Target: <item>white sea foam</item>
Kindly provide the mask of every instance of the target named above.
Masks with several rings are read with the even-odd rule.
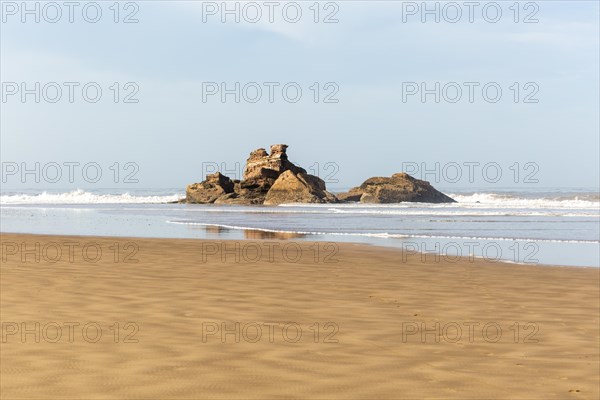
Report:
[[[179,194],[175,194],[163,196],[152,196],[132,195],[128,193],[118,194],[95,194],[78,189],[73,191],[62,193],[51,193],[43,192],[39,194],[13,194],[0,196],[0,204],[6,205],[17,204],[132,204],[155,203],[164,203],[178,200],[184,196]]]
[[[372,204],[349,203],[333,204],[283,204],[275,208],[301,208],[327,210],[340,213],[349,212],[344,210],[361,210],[352,212],[371,213],[367,210],[377,209],[376,213],[385,213],[398,214],[403,210],[410,210],[427,208],[426,213],[431,213],[431,209],[440,209],[447,211],[459,208],[464,209],[506,208],[536,210],[543,209],[577,210],[589,210],[600,211],[600,195],[593,193],[563,196],[546,196],[535,198],[525,198],[502,193],[474,193],[472,194],[448,194],[458,202],[456,203],[441,204],[419,203]],[[45,192],[37,194],[15,193],[0,195],[0,204],[129,204],[152,203],[165,203],[175,201],[184,197],[184,193],[173,193],[157,195],[135,194],[126,193],[118,194],[97,194],[79,189],[62,193],[51,193]],[[482,215],[508,215],[502,213],[498,214],[488,212]],[[226,211],[226,208],[220,208],[219,211]],[[547,214],[545,210],[539,215]],[[582,216],[577,213],[573,216]],[[274,212],[270,210],[264,212]]]
[[[597,195],[589,195],[561,197],[560,196],[535,198],[524,198],[498,193],[476,193],[467,195],[453,194],[449,195],[458,202],[461,206],[468,205],[479,207],[493,206],[495,207],[542,208],[590,209],[600,210],[600,202]]]
[[[331,212],[339,214],[360,214],[383,215],[430,216],[439,216],[437,217],[450,216],[456,217],[463,216],[517,216],[521,217],[526,216],[557,217],[600,217],[600,214],[589,211],[587,212],[568,212],[571,210],[537,210],[533,211],[521,209],[521,210],[500,211],[468,210],[463,209],[455,210],[451,209],[436,211],[425,209],[427,210],[396,209],[392,210],[388,209],[381,209],[377,210],[369,209],[351,209],[329,208]],[[582,211],[587,211],[587,209],[583,209]]]
[[[562,196],[543,196],[535,198],[531,198],[519,197],[502,193],[475,193],[471,194],[447,194],[458,202],[456,203],[443,203],[437,204],[412,202],[384,204],[343,203],[334,205],[337,208],[346,208],[350,209],[357,208],[365,209],[372,208],[380,209],[413,208],[423,207],[447,209],[460,208],[515,208],[546,209],[550,208],[559,209],[581,209],[600,210],[600,195],[596,194],[589,194]],[[278,207],[299,207],[316,208],[331,207],[331,204],[310,204],[295,203],[291,204],[282,204]]]

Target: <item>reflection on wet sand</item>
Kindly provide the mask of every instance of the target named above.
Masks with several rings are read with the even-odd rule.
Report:
[[[307,235],[298,233],[288,232],[272,232],[252,229],[244,230],[244,239],[278,239],[283,240],[290,239],[303,238]],[[225,227],[213,225],[207,225],[205,228],[206,232],[218,236],[229,236],[231,229]]]
[[[256,230],[244,230],[245,238],[248,239],[288,239],[303,238],[307,235],[291,232],[268,232]]]
[[[207,225],[206,227],[205,225],[205,230],[207,233],[212,234],[219,236],[223,235],[229,231],[230,231],[230,229],[219,226],[213,225]]]

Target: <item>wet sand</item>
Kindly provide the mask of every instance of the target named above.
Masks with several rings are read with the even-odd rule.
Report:
[[[236,399],[288,398],[349,399],[455,398],[460,399],[599,399],[599,282],[600,269],[505,264],[463,259],[452,263],[403,254],[399,250],[354,244],[331,244],[289,240],[218,241],[50,236],[2,234],[2,260],[0,272],[2,339],[0,355],[0,388],[3,399],[111,399]]]

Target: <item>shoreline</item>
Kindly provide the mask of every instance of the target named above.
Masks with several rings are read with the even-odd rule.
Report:
[[[148,239],[115,237],[2,234],[3,257],[0,272],[3,335],[1,356],[2,392],[6,398],[354,398],[430,398],[525,398],[530,399],[597,398],[600,371],[599,322],[600,270],[593,268],[569,267],[556,268],[480,261],[449,263],[421,262],[419,255],[403,255],[398,249],[340,242],[330,249],[325,242],[279,240],[274,252],[267,254],[269,240]],[[51,245],[65,242],[75,250],[55,262],[35,261],[36,245],[52,259],[57,249]],[[25,244],[26,260],[22,263],[18,249],[6,247],[10,243]],[[100,246],[102,257],[95,261],[95,246],[83,253],[86,243]],[[264,252],[258,260],[252,251],[260,249]],[[57,326],[62,329],[62,336],[57,339]],[[287,253],[280,250],[290,242]]]
[[[141,236],[88,235],[82,234],[75,235],[57,234],[34,233],[4,232],[0,231],[0,237],[5,236],[18,236],[84,238],[115,239],[120,240],[161,240],[184,241],[217,242],[229,242],[233,243],[238,242],[267,241],[272,240],[285,242],[296,239],[300,242],[307,243],[330,243],[371,247],[377,249],[383,249],[395,251],[400,255],[405,251],[403,248],[391,245],[387,246],[383,244],[356,241],[316,240],[308,236],[317,236],[315,235],[295,232],[279,231],[271,231],[263,229],[239,229],[250,236],[242,239],[214,238],[184,238]],[[457,256],[445,254],[444,257],[450,256],[458,261],[446,262],[448,261],[436,261],[437,264],[454,264],[459,262],[472,263],[485,263],[493,265],[497,264],[502,265],[515,265],[525,267],[558,268],[568,268],[600,270],[600,266],[580,265],[566,265],[535,262],[537,263],[528,263],[520,262],[504,259],[499,259],[491,261],[480,255],[464,256],[465,255]],[[419,251],[408,254],[422,256],[431,256],[440,255],[440,253]],[[280,234],[283,236],[275,237],[267,237],[267,233]],[[252,235],[252,233],[258,233],[258,237]],[[286,234],[292,235],[286,238]],[[518,241],[521,239],[515,239],[512,241]],[[216,228],[221,226],[214,225]]]

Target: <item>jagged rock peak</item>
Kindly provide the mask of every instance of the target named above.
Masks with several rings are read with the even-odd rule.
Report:
[[[296,173],[306,173],[305,170],[288,161],[286,150],[289,147],[285,144],[277,144],[270,146],[271,154],[268,154],[264,148],[260,148],[251,152],[244,169],[243,180],[262,178],[277,178],[282,173],[287,170],[291,170]]]

